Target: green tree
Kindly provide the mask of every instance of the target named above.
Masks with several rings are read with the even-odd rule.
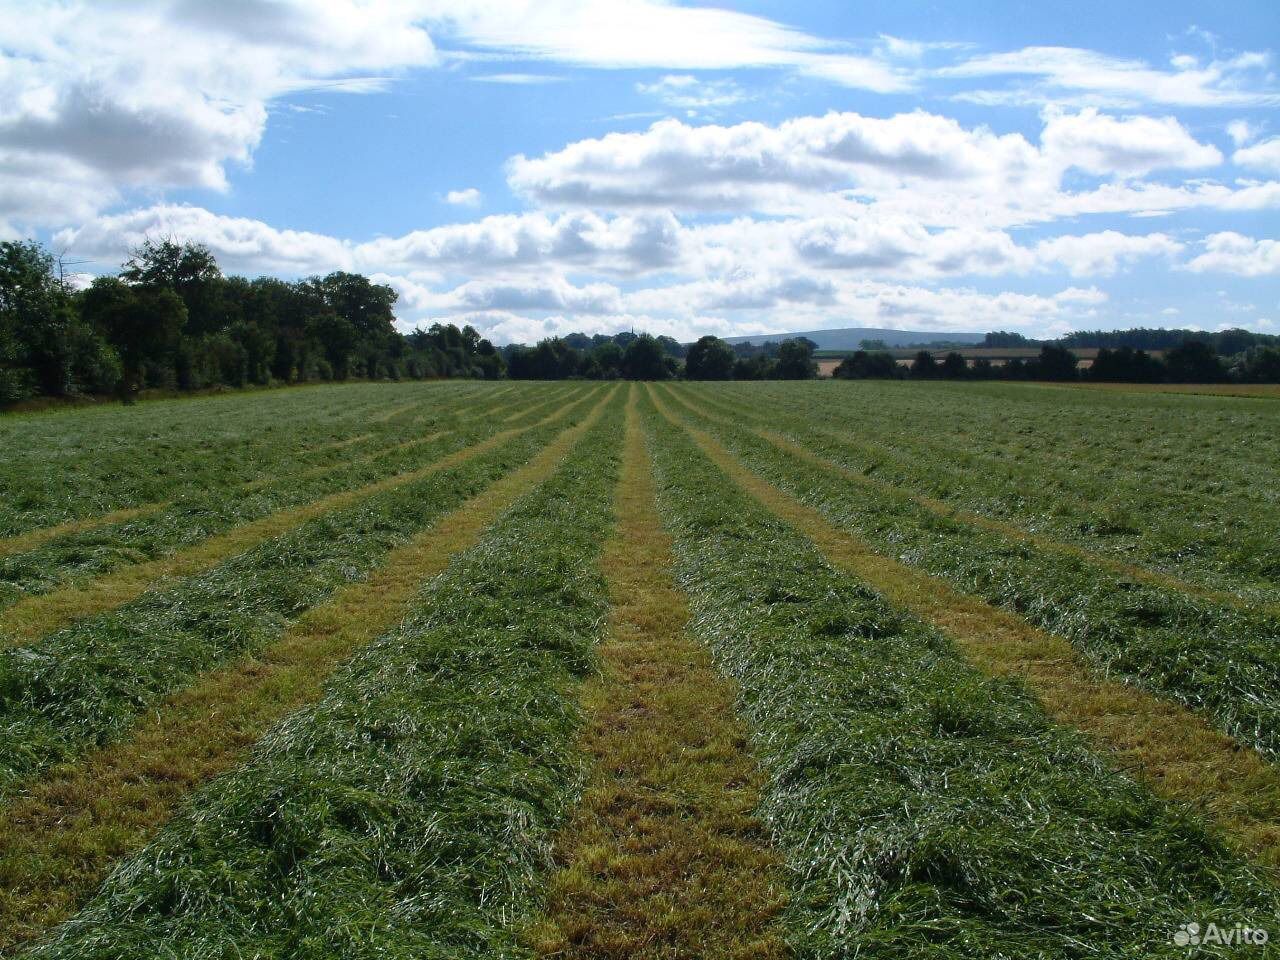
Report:
[[[774,374],[778,379],[795,380],[817,378],[818,368],[813,358],[814,346],[813,342],[805,338],[799,338],[784,341],[779,345]]]
[[[327,310],[309,319],[307,327],[308,336],[318,344],[334,379],[344,380],[349,376],[351,357],[360,342],[359,332],[351,322],[331,311]]]
[[[730,345],[720,338],[708,335],[702,337],[689,348],[685,360],[685,375],[689,380],[727,380],[732,378],[735,356]]]
[[[647,334],[643,334],[628,343],[624,349],[621,367],[623,376],[632,380],[666,380],[671,373],[665,362],[665,352],[658,340]]]
[[[222,330],[226,324],[223,301],[224,282],[221,271],[211,251],[204,244],[183,242],[170,238],[158,241],[148,239],[132,251],[120,274],[121,278],[131,285],[166,288],[172,290],[181,298],[186,310],[185,332],[196,337]]]
[[[81,303],[82,314],[119,353],[122,377],[119,388],[123,399],[131,401],[141,387],[144,363],[161,362],[170,359],[186,321],[186,311],[182,300],[172,289],[152,286],[132,286],[115,277],[99,277],[84,294]]]
[[[1174,382],[1189,383],[1217,383],[1226,379],[1226,369],[1212,347],[1206,343],[1196,340],[1189,340],[1168,351],[1164,358],[1170,380]]]

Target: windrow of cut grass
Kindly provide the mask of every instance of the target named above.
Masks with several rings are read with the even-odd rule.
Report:
[[[328,600],[309,609],[272,644],[207,673],[155,706],[118,740],[27,785],[20,796],[0,810],[0,954],[64,918],[96,888],[111,863],[146,842],[190,791],[231,766],[282,716],[316,700],[332,670],[401,619],[424,582],[441,571],[456,554],[470,547],[488,526],[519,497],[549,477],[604,411],[606,402],[600,400],[585,419],[560,434],[530,460],[430,523],[404,544],[392,548],[368,577],[340,587]]]
[[[884,482],[1085,551],[1118,564],[1138,565],[1221,594],[1229,591],[1250,601],[1280,602],[1280,567],[1271,548],[1280,537],[1280,481],[1275,464],[1256,463],[1241,469],[1234,450],[1194,468],[1181,463],[1166,472],[1153,467],[1139,455],[1148,440],[1103,427],[1064,447],[1063,451],[1033,449],[1030,453],[974,435],[974,425],[961,428],[943,417],[895,409],[896,395],[885,394],[885,408],[870,411],[851,404],[843,424],[828,407],[862,397],[860,391],[851,394],[794,390],[765,405],[754,397],[749,406],[723,402],[729,398],[701,389],[698,401],[736,418],[766,423],[804,445],[817,445],[872,482]],[[1055,407],[1046,403],[1021,413],[1030,433],[1058,419],[1072,420],[1076,411],[1067,402]],[[1248,418],[1240,425],[1219,422],[1225,414],[1211,419],[1223,432],[1236,437],[1236,451],[1253,444],[1253,432],[1266,426],[1263,418]],[[1148,433],[1166,440],[1162,451],[1179,443],[1192,450],[1199,441],[1195,434],[1168,437],[1169,427],[1152,412]],[[959,406],[960,398],[945,396],[934,399]],[[1260,477],[1278,481],[1258,483]]]
[[[689,596],[694,630],[710,647],[721,670],[736,681],[755,753],[767,776],[761,813],[785,856],[791,888],[784,920],[788,947],[795,958],[890,957],[1128,958],[1185,955],[1171,937],[1188,918],[1266,927],[1277,918],[1277,891],[1197,821],[1109,767],[1076,734],[1053,725],[1019,683],[983,677],[938,632],[895,609],[863,584],[832,568],[813,544],[741,491],[684,434],[650,413],[660,506],[674,536],[678,579]]]
[[[1280,768],[1215,728],[1209,719],[1176,702],[1097,675],[1069,641],[1040,630],[1016,615],[961,593],[935,576],[892,559],[749,469],[706,432],[685,425],[697,445],[736,485],[810,540],[833,566],[865,582],[893,605],[938,628],[972,663],[991,677],[1019,679],[1036,696],[1054,721],[1081,731],[1119,767],[1134,774],[1162,797],[1204,814],[1240,850],[1271,869],[1280,868]],[[676,425],[672,410],[660,404],[662,415]]]
[[[135,601],[53,633],[28,646],[0,650],[0,796],[35,773],[117,737],[142,712],[198,674],[241,654],[259,650],[275,640],[289,623],[343,585],[367,576],[389,552],[432,520],[535,454],[564,426],[580,419],[596,390],[583,390],[574,407],[523,429],[506,431],[437,463],[433,468],[310,520],[216,566],[203,575],[146,593]]]
[[[308,520],[426,476],[455,459],[498,444],[529,425],[506,427],[488,420],[467,430],[440,431],[435,437],[408,441],[371,458],[351,460],[342,468],[311,476],[289,478],[250,495],[222,495],[193,510],[178,507],[128,527],[124,542],[135,548],[123,557],[119,546],[92,555],[92,561],[76,563],[81,554],[65,542],[38,552],[0,562],[0,568],[29,572],[18,599],[0,610],[0,637],[11,643],[28,641],[76,620],[106,611],[132,600],[163,577],[187,577]],[[69,550],[71,563],[49,562],[48,554],[65,559]],[[80,575],[65,585],[59,585],[59,576]],[[18,592],[19,586],[10,581],[8,589]],[[90,568],[101,575],[87,579]],[[174,539],[183,546],[174,550]]]
[[[706,650],[688,637],[686,600],[670,577],[671,549],[654,502],[653,480],[637,413],[638,387],[630,387],[622,471],[615,500],[617,525],[600,558],[611,599],[608,632],[600,648],[601,671],[583,686],[582,701],[585,718],[578,745],[592,766],[583,796],[556,842],[558,869],[549,883],[547,914],[527,936],[539,957],[635,960],[713,957],[722,960],[763,960],[782,956],[773,922],[783,900],[779,863],[755,814],[760,777],[745,749],[744,731],[734,715],[734,689],[715,672]]]
[[[1242,609],[1269,608],[1272,613],[1280,613],[1280,603],[1270,604],[1205,585],[1200,577],[1193,581],[1181,579],[1153,566],[1140,566],[1130,558],[1097,551],[1097,543],[1082,547],[1076,539],[1056,539],[1037,530],[1037,524],[1022,519],[1018,524],[958,505],[955,499],[939,499],[933,494],[946,493],[964,482],[965,470],[943,469],[872,446],[853,434],[811,430],[791,419],[782,423],[748,414],[760,436],[794,456],[828,465],[847,478],[878,493],[909,500],[934,513],[967,524],[992,530],[1009,538],[1027,542],[1038,549],[1068,554],[1126,577]],[[689,393],[677,394],[680,402],[712,418],[743,423],[743,412],[714,401],[704,393],[692,403]],[[1035,490],[1036,480],[1029,469],[1026,489]],[[899,465],[901,469],[883,469],[888,461]],[[920,479],[932,475],[930,482]]]
[[[0,536],[12,536],[38,528],[200,493],[207,489],[233,487],[287,467],[296,455],[363,433],[394,435],[400,424],[377,424],[371,432],[370,420],[381,410],[411,401],[425,409],[480,400],[491,387],[481,384],[370,384],[307,388],[279,392],[166,401],[129,408],[115,407],[0,417]]]
[[[549,866],[550,839],[576,794],[582,771],[573,747],[579,681],[591,669],[608,602],[596,560],[611,523],[621,424],[620,393],[554,477],[510,508],[483,539],[431,582],[407,618],[334,676],[320,702],[289,717],[256,747],[247,763],[200,790],[154,841],[115,870],[85,909],[28,954],[40,958],[149,956],[160,944],[171,957],[332,957],[495,958],[521,956],[517,935],[537,906],[540,881]]]
[[[1010,611],[1051,633],[1066,638],[1106,675],[1121,678],[1203,712],[1223,732],[1273,757],[1280,748],[1280,618],[1225,606],[1095,567],[1078,556],[1042,551],[1027,543],[935,513],[911,501],[875,491],[842,475],[836,467],[797,457],[749,429],[704,414],[696,406],[680,403],[680,413],[719,439],[750,468],[885,553],[951,583],[955,588]]]
[[[357,454],[336,450],[316,464],[298,465],[297,458],[281,464],[278,472],[230,488],[215,485],[175,500],[136,508],[112,525],[101,521],[117,519],[109,516],[74,522],[69,530],[48,528],[58,536],[43,536],[44,531],[34,531],[10,541],[28,552],[0,557],[0,608],[134,564],[164,558],[226,530],[352,486],[371,483],[394,472],[411,470],[432,454],[424,439],[454,437],[451,443],[463,445],[499,428],[492,420],[462,430],[457,415],[474,409],[471,403],[437,405],[428,426],[441,428],[426,433],[417,429],[407,435],[402,427],[384,432],[374,448]],[[450,441],[438,446],[448,449]]]

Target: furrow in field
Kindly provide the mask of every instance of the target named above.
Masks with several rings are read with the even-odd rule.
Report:
[[[454,556],[470,548],[490,525],[520,497],[548,479],[604,412],[606,397],[583,420],[563,432],[528,461],[441,516],[406,543],[392,549],[367,578],[340,589],[327,601],[306,611],[273,645],[208,674],[156,707],[122,740],[58,769],[32,785],[0,814],[0,952],[66,917],[101,881],[112,861],[143,845],[191,790],[235,764],[250,746],[284,715],[318,698],[331,671],[401,619],[424,583],[444,569]]]
[[[1118,771],[1068,728],[1054,724],[1018,681],[985,677],[936,629],[892,606],[868,584],[831,564],[811,540],[735,481],[750,481],[727,454],[712,459],[665,407],[666,417],[648,407],[645,414],[658,421],[653,448],[660,508],[673,535],[677,578],[688,594],[693,628],[740,690],[738,701],[758,761],[766,774],[761,813],[785,858],[790,888],[782,925],[791,955],[806,958],[1005,958],[1084,957],[1105,960],[1164,955],[1187,916],[1260,927],[1273,922],[1279,893],[1261,872],[1244,862],[1196,817]]]
[[[611,599],[608,633],[600,648],[601,673],[584,684],[582,701],[587,720],[578,744],[593,766],[583,797],[555,845],[562,868],[551,880],[547,915],[528,935],[538,955],[571,958],[768,958],[782,955],[773,922],[782,900],[779,864],[754,813],[761,780],[745,747],[744,731],[733,715],[733,688],[717,675],[705,650],[686,636],[687,606],[670,575],[670,544],[656,509],[650,465],[636,411],[637,387],[630,388],[622,472],[615,500],[617,525],[600,558]]]
[[[505,429],[479,442],[450,453],[425,466],[391,476],[356,489],[336,492],[301,506],[280,511],[201,541],[197,545],[163,558],[122,568],[87,584],[60,589],[21,601],[0,612],[0,638],[9,644],[28,642],[73,622],[109,610],[133,600],[162,578],[187,577],[312,519],[389,490],[397,489],[498,447],[527,430],[550,423],[583,400],[579,398],[565,404],[532,426]]]
[[[995,677],[1015,677],[1026,683],[1056,721],[1075,727],[1115,757],[1117,765],[1132,770],[1160,794],[1204,812],[1244,849],[1272,868],[1280,867],[1280,771],[1257,752],[1216,730],[1197,712],[1129,685],[1099,677],[1067,640],[1040,630],[1015,615],[952,589],[947,583],[896,560],[832,523],[821,513],[755,473],[711,435],[676,417],[675,413],[655,398],[659,410],[669,423],[684,427],[697,445],[734,483],[779,517],[809,538],[833,565],[860,578],[894,604],[935,625],[983,671]]]
[[[877,549],[950,584],[962,593],[978,597],[1067,640],[1100,670],[1205,714],[1226,734],[1273,757],[1280,749],[1280,618],[1262,608],[1242,609],[1113,573],[1068,554],[1040,550],[997,533],[934,514],[907,500],[878,493],[824,467],[796,457],[739,425],[705,418],[692,407],[682,407],[685,416],[701,423],[764,477],[818,509],[840,527],[854,531]]]
[[[790,455],[803,459],[839,474],[843,478],[885,495],[912,502],[936,515],[983,528],[1032,545],[1038,549],[1071,555],[1124,576],[1245,610],[1265,608],[1280,616],[1280,606],[1252,602],[1235,594],[1211,589],[1162,572],[1123,562],[1080,546],[1056,540],[1014,524],[998,520],[945,502],[903,486],[882,481],[833,461],[804,445],[773,430],[753,429],[756,434]],[[693,402],[681,392],[668,390],[668,396],[688,409],[708,419],[723,423],[734,422],[732,417],[712,412],[704,405]]]
[[[621,420],[617,393],[552,476],[506,510],[486,533],[410,602],[410,614],[331,677],[320,700],[289,716],[254,747],[245,763],[201,788],[146,847],[122,861],[79,915],[53,931],[30,955],[47,958],[102,953],[118,956],[145,955],[163,943],[177,956],[295,956],[308,949],[323,956],[383,956],[489,960],[523,955],[516,938],[536,908],[540,881],[547,871],[549,838],[561,823],[579,785],[579,762],[573,749],[578,684],[590,667],[608,602],[597,564],[600,542],[609,529]]]

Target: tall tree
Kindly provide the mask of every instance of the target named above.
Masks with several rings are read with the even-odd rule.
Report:
[[[120,275],[126,282],[135,285],[170,289],[182,299],[186,312],[185,332],[196,337],[221,330],[227,325],[222,301],[223,279],[221,271],[211,251],[203,244],[179,241],[169,238],[157,241],[149,238],[133,250]]]

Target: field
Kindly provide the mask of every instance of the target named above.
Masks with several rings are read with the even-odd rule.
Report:
[[[530,383],[442,382],[329,386],[3,416],[0,434],[0,954],[44,958],[221,957],[630,958],[1128,958],[1188,955],[1188,926],[1205,941],[1193,955],[1270,956],[1280,938],[1280,409],[1273,395],[1003,383],[898,382]]]

